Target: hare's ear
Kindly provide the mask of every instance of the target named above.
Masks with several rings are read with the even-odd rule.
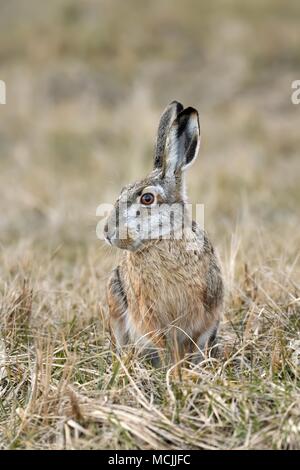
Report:
[[[154,168],[163,168],[163,162],[166,143],[167,136],[171,126],[173,122],[177,116],[184,108],[182,104],[176,101],[172,101],[167,107],[164,111],[160,119],[157,136],[156,148],[155,155],[154,164]]]
[[[188,107],[181,111],[173,122],[167,135],[164,162],[164,173],[166,177],[171,177],[177,174],[188,166],[196,159],[200,145],[200,130],[199,119],[197,110],[191,107]]]

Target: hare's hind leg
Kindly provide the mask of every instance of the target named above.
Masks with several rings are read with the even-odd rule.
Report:
[[[120,274],[120,267],[117,267],[113,272],[109,280],[107,288],[107,299],[109,311],[109,326],[112,345],[118,352],[129,342],[128,331],[126,322],[127,304],[127,300]]]
[[[219,321],[217,321],[205,332],[199,336],[197,344],[198,344],[198,348],[203,352],[202,357],[204,353],[208,354],[212,357],[218,357],[219,353],[218,338]]]
[[[193,344],[190,343],[190,347],[191,359],[194,364],[196,364],[200,362],[204,359],[207,354],[212,357],[219,357],[219,351],[217,335],[219,326],[219,321],[217,321],[212,325],[204,332],[202,331],[201,333],[197,332],[193,335]]]
[[[219,322],[216,322],[215,324],[211,326],[208,330],[201,334],[198,338],[198,347],[202,350],[213,347],[216,343],[218,328],[219,326]]]

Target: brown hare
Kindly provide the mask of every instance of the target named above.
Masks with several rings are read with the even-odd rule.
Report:
[[[108,244],[125,250],[121,262],[114,270],[108,283],[107,296],[111,334],[113,343],[119,350],[127,344],[134,344],[145,353],[151,351],[153,362],[162,358],[162,351],[168,348],[174,362],[184,357],[186,353],[191,354],[198,360],[202,350],[214,344],[222,312],[223,296],[223,285],[221,271],[217,255],[205,232],[192,220],[188,210],[185,192],[184,170],[196,159],[200,144],[200,133],[198,113],[195,109],[190,107],[185,108],[174,100],[165,110],[160,120],[154,160],[154,169],[147,177],[123,188],[107,221],[104,231],[105,238]]]

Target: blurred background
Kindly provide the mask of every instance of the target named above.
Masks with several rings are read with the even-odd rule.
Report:
[[[202,1],[156,0],[149,2],[137,0],[54,0],[50,2],[9,0],[0,2],[0,77],[7,85],[7,105],[0,105],[0,235],[2,255],[2,274],[15,273],[23,267],[26,273],[30,271],[34,258],[39,264],[46,254],[61,260],[61,272],[75,276],[73,267],[91,261],[106,273],[108,258],[113,263],[117,255],[102,246],[95,233],[97,205],[103,202],[114,202],[122,186],[151,170],[158,118],[165,107],[173,98],[198,108],[201,122],[202,142],[200,157],[188,175],[190,200],[205,203],[205,226],[218,246],[228,270],[237,250],[251,263],[269,264],[274,260],[293,264],[299,248],[299,220],[300,188],[299,183],[300,107],[291,103],[291,82],[300,78],[300,1],[255,0],[248,2],[221,0]]]
[[[300,126],[300,105],[291,104],[292,82],[300,79],[300,0],[150,0],[18,0],[0,0],[0,79],[7,83],[7,104],[0,106],[0,448],[107,448],[112,449],[161,448],[276,448],[299,448],[300,292],[299,288]],[[113,203],[123,186],[151,171],[158,120],[165,106],[174,99],[199,109],[202,137],[200,156],[187,175],[190,200],[205,206],[205,227],[221,256],[226,282],[226,306],[220,336],[226,363],[206,360],[180,383],[172,376],[148,368],[130,354],[124,358],[128,373],[113,356],[104,318],[107,310],[104,294],[106,281],[122,250],[110,248],[96,237],[96,207],[101,203]]]

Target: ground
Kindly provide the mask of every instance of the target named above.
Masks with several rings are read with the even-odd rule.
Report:
[[[300,449],[300,348],[299,221],[300,189],[299,185],[300,107],[291,103],[291,82],[299,78],[300,59],[299,38],[300,5],[298,1],[223,1],[200,2],[191,0],[116,1],[57,1],[42,4],[37,0],[1,4],[0,29],[0,78],[7,84],[7,105],[0,105],[0,300],[1,320],[0,365],[0,446],[6,449],[158,449]],[[106,319],[105,283],[120,254],[96,238],[96,207],[102,202],[114,202],[122,186],[145,174],[151,167],[155,133],[161,109],[174,98],[199,109],[202,135],[201,153],[188,178],[190,200],[205,204],[205,226],[220,254],[226,285],[225,309],[220,338],[224,354],[218,359],[207,358],[195,368],[184,367],[179,377],[174,369],[154,369],[129,351],[119,359],[111,351]]]

